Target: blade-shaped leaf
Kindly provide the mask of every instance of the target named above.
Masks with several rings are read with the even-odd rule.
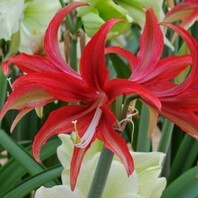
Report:
[[[28,194],[32,192],[35,189],[56,178],[61,175],[62,167],[57,166],[59,167],[55,167],[42,172],[42,173],[39,174],[28,179],[29,180],[24,181],[16,187],[11,190],[3,195],[2,196],[2,197],[7,198],[11,198],[11,197],[15,198],[19,198],[24,197]]]
[[[197,166],[193,168],[192,168],[184,173],[168,186],[165,190],[162,195],[162,198],[178,197],[178,194],[180,198],[193,198],[197,197],[198,194],[197,181],[196,175],[198,171],[198,167]]]

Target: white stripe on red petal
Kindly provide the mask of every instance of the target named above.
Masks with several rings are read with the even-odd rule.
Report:
[[[87,146],[91,141],[95,133],[96,129],[97,126],[100,120],[102,113],[102,109],[101,111],[100,107],[97,107],[97,108],[93,117],[93,119],[92,119],[90,124],[86,130],[84,134],[80,139],[81,139],[80,143],[75,144],[75,146],[79,148],[83,148],[87,147]]]

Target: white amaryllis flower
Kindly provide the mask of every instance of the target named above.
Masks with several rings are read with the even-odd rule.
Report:
[[[21,22],[21,26],[20,33],[21,33],[19,50],[30,54],[33,53],[39,53],[43,45],[43,39],[45,31],[50,21],[55,14],[61,7],[60,2],[57,0],[29,0],[25,5],[23,14],[23,18]]]
[[[19,30],[20,24],[21,19],[23,15],[24,4],[24,0],[0,0],[0,39],[10,40],[11,36]]]
[[[54,15],[61,7],[59,0],[26,0],[28,1],[22,0],[0,0],[0,28],[1,26],[0,34],[0,39],[10,40],[12,35],[20,30],[20,41],[19,50],[28,53],[37,53],[40,49],[42,45],[42,42],[45,31],[50,21]]]
[[[161,195],[166,185],[166,178],[159,178],[162,166],[162,162],[165,155],[159,152],[144,153],[136,152],[132,153],[134,159],[135,165],[135,170],[133,174],[129,177],[127,175],[125,170],[123,166],[119,160],[115,158],[112,163],[111,167],[103,195],[103,198],[160,198]],[[63,198],[67,197],[74,198],[83,198],[87,197],[87,196],[100,154],[99,149],[102,143],[94,142],[92,147],[89,150],[83,164],[82,163],[80,174],[78,180],[77,185],[74,192],[72,192],[69,186],[70,170],[69,166],[72,155],[73,148],[73,144],[71,140],[69,135],[58,135],[62,142],[57,151],[58,157],[60,161],[64,168],[62,175],[62,179],[63,185],[54,186],[53,188],[48,188],[42,187],[37,190],[35,194],[35,198],[55,198],[53,197]]]

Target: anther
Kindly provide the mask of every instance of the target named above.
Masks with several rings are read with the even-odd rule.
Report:
[[[74,124],[74,132],[72,132],[70,138],[72,141],[74,145],[80,143],[81,141],[81,139],[78,134],[77,125],[77,120],[75,120],[71,122]]]

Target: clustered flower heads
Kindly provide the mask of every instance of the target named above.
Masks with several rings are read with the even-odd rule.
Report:
[[[198,65],[198,45],[196,40],[185,30],[181,27],[166,23],[159,24],[156,16],[152,8],[145,9],[145,25],[140,40],[140,49],[136,56],[131,52],[117,46],[105,47],[108,34],[115,24],[122,23],[122,20],[114,18],[107,20],[93,36],[84,49],[80,59],[79,68],[80,72],[74,71],[66,61],[62,58],[58,44],[57,33],[61,23],[65,16],[78,7],[87,5],[86,3],[76,2],[67,5],[58,12],[51,21],[46,32],[44,42],[46,57],[22,53],[9,59],[3,63],[3,72],[7,76],[10,63],[16,64],[25,74],[17,79],[13,84],[13,90],[0,113],[0,119],[2,119],[8,110],[15,109],[19,111],[11,127],[11,131],[23,116],[33,109],[42,107],[47,104],[57,100],[65,102],[65,105],[51,112],[47,120],[34,138],[33,147],[33,156],[39,162],[39,157],[41,148],[51,136],[58,134],[74,133],[73,142],[75,146],[72,157],[70,167],[70,186],[73,191],[75,188],[82,161],[86,153],[96,139],[101,140],[106,148],[112,151],[120,160],[124,166],[129,177],[134,171],[134,161],[125,141],[114,128],[117,119],[110,108],[113,101],[120,95],[138,95],[139,99],[149,107],[152,121],[150,127],[151,132],[159,114],[164,116],[175,123],[185,131],[195,138],[198,138],[198,79],[197,75]],[[181,36],[188,46],[190,53],[182,56],[169,56],[160,60],[164,44],[163,35],[161,29],[161,24],[173,30]],[[131,73],[130,77],[126,79],[117,78],[111,79],[105,60],[105,54],[114,53],[122,56],[129,62]],[[191,64],[191,70],[187,78],[179,85],[172,82],[175,77],[189,66]]]
[[[117,197],[150,198],[159,198],[164,190],[166,183],[166,178],[158,178],[161,171],[163,159],[165,154],[157,152],[146,153],[134,152],[130,152],[134,159],[135,167],[133,174],[128,177],[125,172],[124,168],[119,160],[116,158],[113,160],[106,186],[103,195],[104,198],[113,197]],[[35,194],[35,198],[43,198],[47,197],[49,198],[60,197],[58,198],[71,197],[82,198],[87,197],[87,193],[89,189],[99,157],[101,148],[101,142],[95,141],[85,157],[84,163],[82,165],[77,185],[74,191],[71,190],[68,184],[70,175],[70,167],[69,163],[72,157],[72,153],[74,146],[71,140],[69,135],[62,135],[64,134],[58,136],[62,142],[61,146],[58,147],[57,152],[58,157],[64,169],[62,173],[62,179],[63,185],[58,185],[51,188],[40,187]]]

